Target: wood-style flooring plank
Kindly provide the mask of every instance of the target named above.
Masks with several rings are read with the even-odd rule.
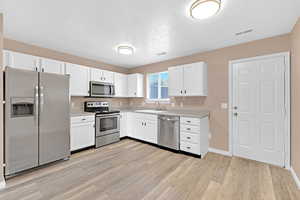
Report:
[[[127,139],[120,142],[97,149],[92,149],[73,154],[69,161],[58,162],[23,174],[7,180],[7,188],[0,192],[0,200],[17,200],[21,199],[28,200],[140,200],[238,200],[300,200],[300,194],[289,171],[284,169],[257,162],[235,157],[228,157],[212,153],[208,153],[204,159],[200,159],[187,155],[172,152],[147,144]]]

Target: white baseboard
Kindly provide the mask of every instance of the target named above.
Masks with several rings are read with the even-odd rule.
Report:
[[[0,190],[4,189],[6,185],[5,181],[1,181],[3,182],[0,182]]]
[[[213,148],[209,148],[209,152],[210,152],[223,155],[226,156],[230,156],[231,157],[232,156],[230,152],[226,151]]]
[[[299,190],[300,188],[300,180],[297,175],[293,168],[291,166],[290,170],[293,177],[298,187]]]

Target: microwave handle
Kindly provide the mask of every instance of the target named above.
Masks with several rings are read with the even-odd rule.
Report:
[[[111,92],[110,90],[111,95],[115,95],[115,86],[113,84],[110,88]]]

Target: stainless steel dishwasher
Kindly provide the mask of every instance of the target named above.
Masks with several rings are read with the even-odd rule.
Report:
[[[178,116],[171,116],[163,115],[159,115],[158,119],[158,145],[172,149],[177,150],[179,150],[179,121],[180,121]]]

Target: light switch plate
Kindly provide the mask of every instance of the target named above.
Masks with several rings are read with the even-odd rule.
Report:
[[[226,103],[221,103],[221,108],[224,109],[228,109],[228,104]]]

